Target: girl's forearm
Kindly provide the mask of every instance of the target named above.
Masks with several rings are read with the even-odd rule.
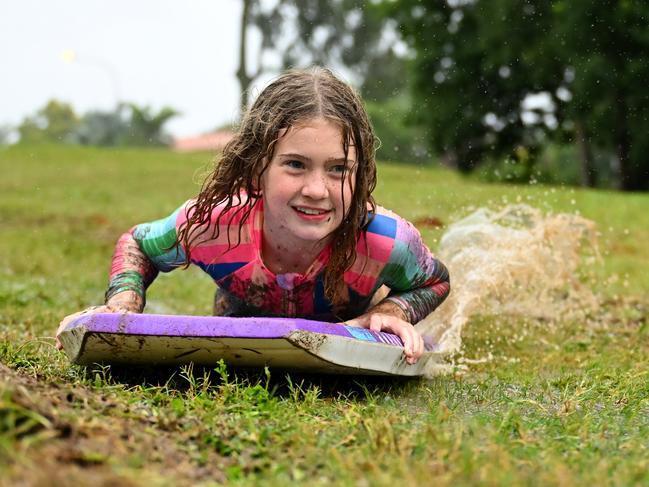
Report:
[[[419,322],[436,309],[446,298],[450,291],[450,283],[448,269],[438,260],[434,258],[434,272],[427,276],[426,281],[413,289],[392,294],[385,300],[399,306],[406,316],[405,320],[412,324]]]
[[[112,308],[119,310],[127,311],[135,313],[141,313],[144,309],[145,302],[144,298],[134,291],[125,291],[116,294],[106,300],[106,305]]]
[[[142,251],[132,234],[128,232],[121,236],[117,243],[112,261],[109,286],[105,296],[106,305],[124,307],[132,311],[141,312],[145,304],[145,293],[146,289],[156,277],[158,272],[154,265]]]

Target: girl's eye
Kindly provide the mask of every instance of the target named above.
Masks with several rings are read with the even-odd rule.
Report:
[[[303,162],[296,160],[289,160],[285,162],[286,166],[293,169],[302,169],[305,167]]]
[[[330,170],[335,174],[337,175],[341,175],[345,173],[346,171],[346,166],[343,164],[339,164],[341,165],[336,165],[332,166]]]

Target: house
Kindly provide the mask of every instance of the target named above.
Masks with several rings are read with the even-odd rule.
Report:
[[[195,136],[187,137],[175,138],[171,146],[173,150],[180,152],[186,152],[203,151],[214,152],[221,151],[229,141],[233,138],[234,134],[232,131],[226,130],[221,130],[214,132]]]

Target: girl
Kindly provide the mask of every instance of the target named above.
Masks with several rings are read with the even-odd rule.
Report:
[[[217,286],[214,313],[226,316],[286,316],[338,322],[395,334],[402,339],[407,362],[415,363],[424,350],[424,342],[413,326],[443,302],[449,291],[448,272],[442,263],[434,258],[411,223],[376,205],[371,194],[376,185],[375,136],[359,96],[327,69],[317,68],[307,71],[289,71],[265,88],[244,117],[239,132],[225,148],[212,174],[206,179],[197,198],[188,201],[169,216],[154,222],[137,225],[119,239],[114,255],[105,305],[89,312],[143,312],[146,289],[159,273],[195,263],[214,279]],[[390,293],[376,304],[373,298],[384,285]]]

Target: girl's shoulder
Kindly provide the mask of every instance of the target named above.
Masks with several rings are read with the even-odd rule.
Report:
[[[369,222],[364,228],[358,241],[356,250],[358,255],[369,257],[375,260],[386,262],[389,258],[395,245],[399,229],[403,225],[405,220],[386,208],[377,205],[375,211],[368,213]]]
[[[230,206],[225,202],[221,202],[211,208],[193,225],[197,229],[191,233],[198,235],[193,245],[215,244],[221,241],[228,242],[251,243],[254,234],[258,233],[260,227],[259,206],[256,202],[249,200],[244,194],[234,198]],[[179,208],[176,219],[176,228],[180,230],[198,210],[195,199],[190,199]]]
[[[384,239],[396,240],[403,232],[414,228],[412,224],[402,217],[392,211],[381,206],[377,205],[375,211],[369,213],[369,222],[365,228],[365,232],[368,239],[378,236]]]
[[[242,221],[246,221],[256,214],[258,205],[243,194],[234,197],[229,206],[225,200],[213,206],[201,219],[201,224],[213,225],[218,223],[220,225],[239,225]],[[177,222],[178,226],[184,224],[198,209],[196,203],[196,199],[190,199],[183,203],[177,211]]]
[[[378,283],[383,283],[381,276],[388,269],[394,270],[394,265],[403,262],[404,255],[408,255],[410,248],[419,248],[420,239],[417,230],[406,220],[392,211],[377,205],[375,211],[369,213],[370,220],[361,233],[356,249],[356,258],[352,266],[345,274],[345,278],[349,285],[357,292],[363,295],[369,295],[375,291]]]
[[[396,253],[398,254],[406,249],[423,245],[420,233],[412,223],[392,211],[377,205],[375,211],[369,213],[370,220],[362,233],[357,246],[357,254],[369,256],[373,259],[386,262]]]

